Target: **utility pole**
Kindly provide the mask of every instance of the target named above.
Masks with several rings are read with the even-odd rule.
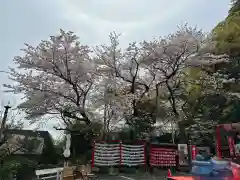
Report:
[[[0,132],[0,145],[2,140],[3,140],[4,136],[5,125],[6,123],[8,112],[11,107],[8,105],[4,106],[5,109],[4,114],[1,125]]]

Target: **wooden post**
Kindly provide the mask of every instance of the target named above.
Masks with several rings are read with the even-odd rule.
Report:
[[[189,168],[191,171],[192,165],[192,150],[191,145],[191,141],[189,138],[188,143],[188,147],[187,145],[188,149],[188,160]]]
[[[144,143],[144,162],[145,168],[145,172],[147,172],[147,162],[146,153],[147,155],[146,148],[146,140]]]
[[[220,130],[221,126],[219,125],[217,125],[216,130],[216,149],[217,157],[222,158],[221,141],[221,137]]]
[[[92,150],[92,159],[91,166],[93,170],[94,167],[94,163],[95,149],[95,141],[93,141]]]
[[[122,148],[122,141],[120,141],[119,144],[119,151],[120,155],[119,166],[119,172],[121,170],[122,162],[122,158],[123,154],[121,153],[123,153]]]
[[[1,125],[0,132],[0,145],[1,143],[1,142],[4,138],[4,132],[7,119],[8,112],[11,107],[7,105],[8,106],[4,106],[5,108],[4,114]]]

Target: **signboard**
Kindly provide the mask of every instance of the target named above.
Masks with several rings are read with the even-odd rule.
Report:
[[[182,166],[188,165],[188,148],[187,144],[178,144],[178,148],[179,160],[179,165]]]

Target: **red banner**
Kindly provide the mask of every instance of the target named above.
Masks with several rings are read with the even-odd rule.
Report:
[[[232,137],[230,136],[228,136],[228,142],[230,154],[230,156],[234,156],[234,142]]]
[[[150,164],[151,166],[166,167],[175,167],[176,165],[176,159],[177,151],[175,149],[165,148],[157,148],[151,147],[150,150]]]
[[[197,149],[195,145],[192,145],[191,148],[192,156],[192,160],[195,160],[196,158],[197,153]]]

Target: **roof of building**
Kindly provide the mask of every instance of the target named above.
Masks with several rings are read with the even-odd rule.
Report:
[[[5,135],[10,138],[7,139],[8,145],[2,145],[1,147],[9,146],[14,149],[16,149],[18,145],[20,147],[22,143],[23,144],[21,148],[22,149],[17,151],[13,154],[42,154],[44,150],[48,148],[48,146],[53,146],[53,140],[49,132],[47,131],[36,131],[32,130],[16,129],[8,129],[6,130],[5,131]],[[22,141],[20,143],[19,139],[21,139],[22,137]]]

